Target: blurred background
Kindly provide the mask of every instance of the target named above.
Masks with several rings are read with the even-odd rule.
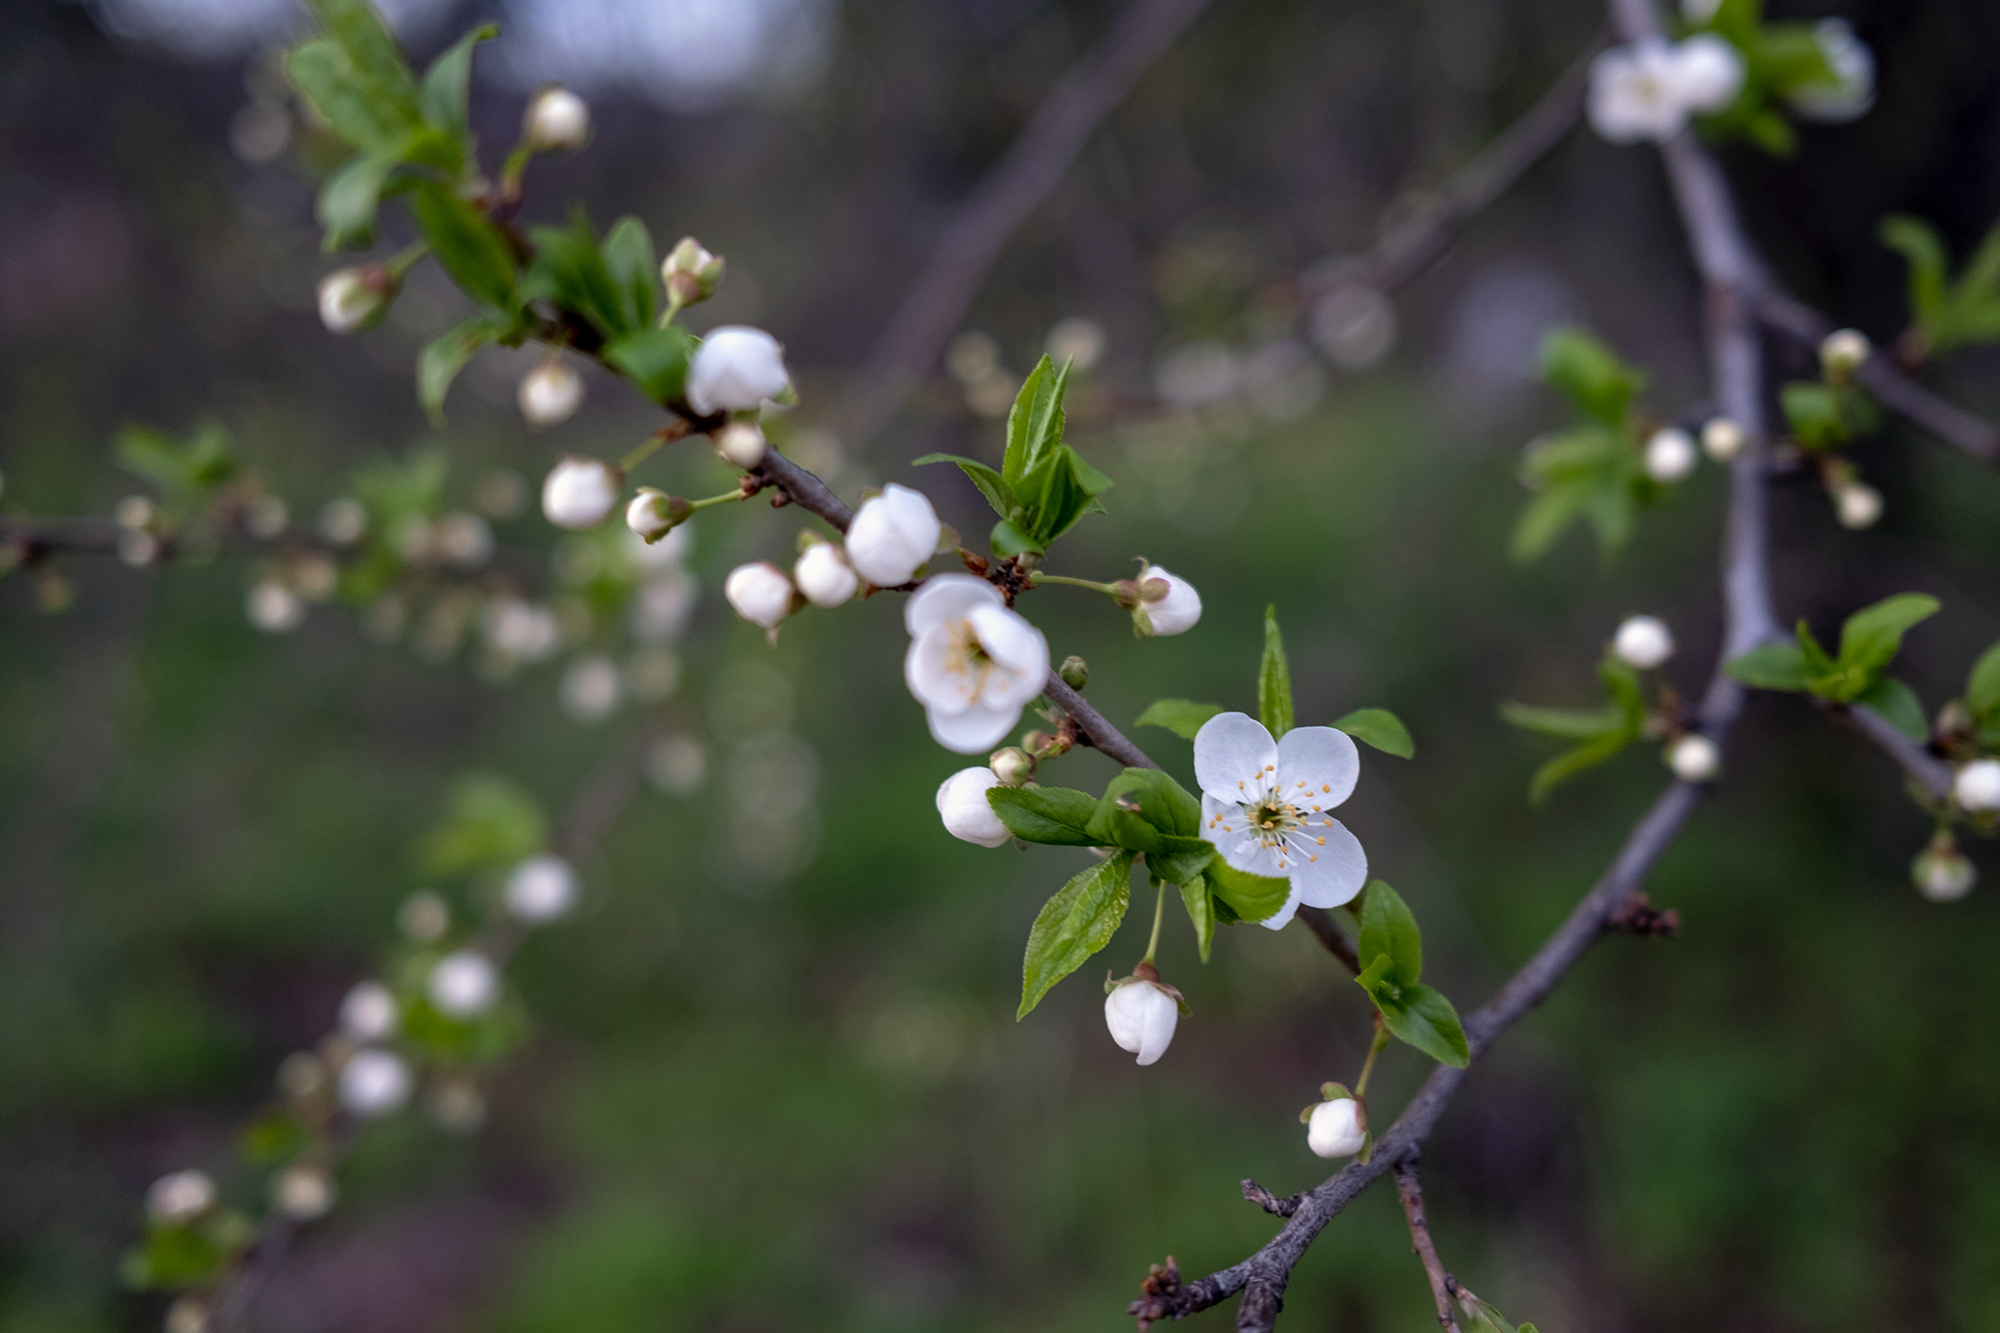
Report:
[[[319,1039],[345,991],[395,947],[398,905],[426,888],[473,913],[486,881],[435,848],[468,774],[556,823],[591,789],[619,813],[583,864],[584,910],[532,939],[509,971],[528,1034],[485,1078],[484,1126],[456,1134],[414,1109],[363,1136],[335,1212],[302,1238],[254,1321],[275,1332],[1108,1329],[1167,1252],[1198,1275],[1246,1256],[1276,1225],[1237,1196],[1242,1176],[1289,1194],[1326,1176],[1293,1116],[1325,1079],[1352,1079],[1369,1035],[1368,1001],[1304,930],[1224,929],[1206,968],[1171,915],[1160,964],[1193,1008],[1166,1060],[1142,1071],[1106,1037],[1096,970],[1137,961],[1148,913],[1019,1025],[1012,1019],[1026,925],[1083,854],[969,847],[941,832],[931,794],[963,762],[933,746],[900,679],[901,609],[891,598],[794,618],[773,648],[722,604],[720,576],[741,559],[788,559],[801,516],[753,505],[699,516],[684,554],[648,567],[614,539],[561,541],[525,498],[559,452],[618,457],[658,423],[638,397],[601,375],[576,419],[532,434],[512,403],[527,354],[482,352],[434,430],[416,404],[411,363],[464,300],[424,267],[379,330],[338,340],[314,316],[316,151],[274,62],[304,22],[289,0],[19,0],[0,8],[0,473],[15,511],[102,515],[143,487],[112,454],[120,425],[225,425],[247,465],[305,526],[330,498],[405,485],[417,552],[496,539],[495,573],[365,602],[245,610],[265,566],[240,555],[136,569],[105,555],[58,558],[68,609],[25,574],[0,587],[0,1331],[157,1328],[164,1302],[116,1281],[155,1176],[199,1164],[246,1206],[263,1190],[235,1147],[283,1055]],[[1005,404],[1045,347],[1080,356],[1070,438],[1118,484],[1051,567],[1111,580],[1145,554],[1199,586],[1207,615],[1188,636],[1140,643],[1103,598],[1054,587],[1023,604],[1061,655],[1088,658],[1091,700],[1121,727],[1162,695],[1250,707],[1265,604],[1286,624],[1302,723],[1383,705],[1411,724],[1414,762],[1369,752],[1346,821],[1425,924],[1431,979],[1466,1009],[1484,1001],[1592,882],[1664,775],[1644,746],[1531,811],[1524,788],[1549,747],[1500,723],[1497,702],[1594,703],[1593,663],[1624,614],[1664,615],[1684,645],[1668,676],[1696,692],[1715,651],[1721,471],[1706,463],[1608,560],[1579,532],[1531,568],[1506,560],[1520,446],[1566,417],[1531,375],[1539,335],[1577,322],[1647,367],[1662,416],[1703,403],[1698,294],[1654,154],[1574,133],[1390,306],[1315,320],[1299,275],[1355,252],[1530,104],[1603,27],[1587,0],[1216,0],[1148,71],[1004,250],[949,349],[887,430],[842,440],[837,409],[945,221],[1121,7],[1092,0],[397,0],[384,8],[419,61],[485,17],[505,32],[477,57],[473,112],[494,168],[534,87],[560,79],[592,100],[596,142],[530,169],[527,218],[641,216],[663,245],[689,232],[729,259],[722,292],[692,323],[755,322],[783,338],[802,399],[786,446],[848,497],[889,479],[923,487],[968,538],[991,520],[957,471],[909,467],[933,449],[997,459]],[[1753,699],[1724,781],[1648,886],[1686,921],[1676,941],[1609,940],[1471,1076],[1425,1158],[1432,1226],[1448,1266],[1483,1295],[1545,1331],[1971,1329],[2000,1326],[2000,994],[1994,889],[1933,905],[1907,870],[1931,830],[1883,756],[1789,697]],[[1806,127],[1791,159],[1727,150],[1752,228],[1797,293],[1886,343],[1904,326],[1903,262],[1874,239],[1885,212],[1925,215],[1963,256],[2000,213],[2000,11],[1977,0],[1772,1],[1773,17],[1846,16],[1880,60],[1879,104],[1851,127]],[[1809,480],[1774,493],[1777,608],[1819,627],[1889,592],[1934,592],[1946,611],[1911,637],[1905,672],[1934,709],[2000,629],[2000,480],[1948,446],[1893,421],[1855,454],[1888,503],[1878,528],[1847,533]],[[1419,1330],[1434,1318],[1392,1191],[1378,1185],[1330,1226],[1292,1277],[1287,1327]],[[698,496],[730,484],[707,450],[687,445],[646,463],[637,479]],[[1995,356],[1963,352],[1931,380],[1971,409],[2000,415]],[[498,585],[557,611],[560,632],[500,634],[480,608]],[[1375,1076],[1383,1122],[1427,1071],[1399,1045]],[[1079,751],[1049,778],[1097,789],[1112,766]],[[1134,737],[1187,781],[1188,743],[1148,730]]]

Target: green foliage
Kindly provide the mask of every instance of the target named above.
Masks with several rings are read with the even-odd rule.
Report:
[[[453,789],[446,819],[425,839],[419,859],[425,874],[451,877],[478,870],[508,867],[541,849],[546,833],[543,815],[532,797],[508,780],[493,774],[473,773],[460,778]]]
[[[1569,778],[1610,759],[1644,734],[1647,714],[1637,670],[1608,652],[1596,670],[1611,702],[1595,708],[1569,709],[1537,707],[1506,700],[1501,706],[1501,717],[1512,725],[1539,734],[1580,742],[1575,747],[1544,763],[1532,777],[1529,793],[1530,804],[1540,805],[1555,788]]]
[[[665,328],[644,328],[610,343],[603,351],[604,359],[657,403],[670,405],[680,400],[683,394],[687,369],[696,344],[693,337],[676,325]]]
[[[247,1124],[239,1135],[239,1150],[246,1161],[258,1165],[273,1165],[290,1160],[306,1150],[314,1141],[313,1134],[288,1107],[270,1108]]]
[[[1578,413],[1616,431],[1625,428],[1633,397],[1647,386],[1644,374],[1621,360],[1608,346],[1581,329],[1565,328],[1552,331],[1545,336],[1538,351],[1541,378],[1565,397]]]
[[[1204,964],[1209,961],[1216,918],[1213,891],[1206,876],[1194,876],[1189,882],[1179,886],[1184,906],[1195,929],[1200,960]]]
[[[471,30],[433,61],[422,81],[421,102],[424,119],[431,125],[471,143],[469,128],[469,94],[472,51],[478,43],[499,36],[498,26],[488,23]]]
[[[1724,668],[1731,677],[1758,688],[1810,693],[1837,703],[1882,703],[1897,711],[1890,720],[1907,720],[1914,693],[1905,701],[1896,687],[1873,694],[1908,630],[1937,612],[1939,602],[1925,594],[1899,594],[1852,614],[1843,625],[1838,656],[1829,655],[1814,637],[1806,620],[1797,624],[1797,645],[1767,644],[1731,660]]]
[[[183,1227],[151,1222],[142,1243],[124,1256],[120,1270],[124,1282],[135,1289],[174,1291],[204,1285],[221,1274],[246,1247],[253,1231],[250,1222],[242,1214],[227,1209],[213,1211]]]
[[[1023,990],[1016,1020],[1026,1016],[1054,984],[1080,967],[1085,960],[1108,944],[1129,906],[1129,877],[1134,858],[1130,851],[1121,851],[1075,876],[1047,902],[1036,917],[1029,934],[1023,968]]]
[[[1559,329],[1545,336],[1539,353],[1544,380],[1563,394],[1582,420],[1576,427],[1538,439],[1523,452],[1521,480],[1535,494],[1518,521],[1511,548],[1516,559],[1527,562],[1546,552],[1578,519],[1589,521],[1606,553],[1617,548],[1629,537],[1638,507],[1657,499],[1661,489],[1644,474],[1631,401],[1646,386],[1645,376],[1592,336],[1576,329]]]
[[[433,424],[444,425],[443,404],[452,382],[480,347],[492,342],[506,341],[516,332],[514,320],[482,313],[467,319],[427,344],[419,354],[417,376],[419,399]]]
[[[1911,341],[1920,355],[1940,353],[1962,346],[2000,340],[2000,225],[1989,232],[1955,281],[1949,280],[1945,244],[1935,229],[1924,220],[1908,215],[1892,215],[1880,223],[1880,237],[1886,245],[1902,253],[1909,264],[1909,302],[1916,338]]]
[[[1164,728],[1185,739],[1192,740],[1203,725],[1224,710],[1221,706],[1179,699],[1162,699],[1154,702],[1136,720],[1136,726],[1152,726]]]
[[[1092,846],[1098,844],[1087,828],[1098,809],[1098,800],[1083,792],[1067,788],[1040,786],[1029,788],[995,786],[987,792],[988,803],[1002,822],[1015,836],[1032,843],[1060,846]]]
[[[1227,921],[1257,922],[1267,919],[1283,907],[1292,890],[1289,878],[1260,876],[1237,870],[1217,855],[1203,871],[1217,904],[1228,909]]]
[[[1810,22],[1765,23],[1762,19],[1762,0],[1724,0],[1706,22],[1691,28],[1715,32],[1730,42],[1744,61],[1744,82],[1729,106],[1700,118],[1701,130],[1711,139],[1745,138],[1777,156],[1788,156],[1796,147],[1796,134],[1779,109],[1786,95],[1811,89],[1838,89],[1840,80],[1826,58]]]
[[[1274,606],[1268,606],[1265,620],[1264,645],[1258,680],[1259,718],[1274,738],[1280,738],[1293,727],[1294,711],[1288,664]]]
[[[516,253],[505,235],[475,203],[432,181],[419,181],[412,190],[411,207],[413,217],[438,262],[462,289],[485,305],[511,313],[522,303],[517,293]]]
[[[1088,463],[1064,439],[1063,401],[1069,370],[1067,363],[1059,372],[1045,355],[1022,385],[1009,416],[1003,466],[999,471],[972,459],[937,452],[914,460],[920,465],[942,462],[955,463],[971,479],[1000,519],[991,535],[992,550],[1000,556],[1040,555],[1087,513],[1105,511],[1097,497],[1112,486],[1109,478]]]
[[[1422,959],[1421,934],[1413,916],[1396,891],[1384,881],[1374,879],[1365,890],[1358,949],[1362,970],[1355,980],[1369,993],[1392,1035],[1448,1066],[1463,1068],[1469,1063],[1469,1049],[1455,1009],[1442,993],[1421,983]]]
[[[1780,389],[1780,401],[1792,434],[1801,445],[1809,449],[1833,450],[1857,436],[1873,431],[1880,421],[1872,402],[1865,393],[1852,385],[1833,386],[1818,382],[1789,382]]]
[[[1337,729],[1383,752],[1406,759],[1413,759],[1415,754],[1414,741],[1404,723],[1392,712],[1377,708],[1362,708],[1349,713],[1331,724]]]
[[[2000,712],[2000,643],[1996,643],[1981,654],[1970,672],[1966,689],[1965,700],[1975,719],[1985,720]]]
[[[160,430],[129,424],[120,433],[115,446],[120,466],[154,483],[171,518],[182,518],[240,472],[228,430],[218,422],[210,421],[201,424],[181,441]]]

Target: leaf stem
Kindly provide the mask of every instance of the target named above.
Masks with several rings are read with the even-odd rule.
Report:
[[[1148,948],[1141,965],[1153,964],[1160,937],[1163,919],[1166,883],[1161,881],[1158,888],[1155,916]]]
[[[1375,1013],[1373,1039],[1362,1070],[1354,1086],[1354,1094],[1357,1099],[1365,1095],[1366,1088],[1379,1054],[1389,1044],[1390,1036],[1380,1010]]]

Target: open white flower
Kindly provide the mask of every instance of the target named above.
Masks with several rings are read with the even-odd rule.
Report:
[[[912,639],[905,661],[906,683],[925,710],[932,736],[948,750],[969,754],[991,749],[1014,727],[1024,706],[1041,692],[1050,670],[1048,644],[1039,630],[1005,605],[1000,593],[988,582],[966,575],[943,575],[928,580],[905,607],[905,622]]]
[[[509,913],[519,920],[530,923],[542,923],[564,916],[574,906],[577,895],[575,871],[565,859],[551,854],[540,854],[518,863],[509,874],[504,890],[504,901]]]
[[[461,949],[446,955],[436,963],[429,976],[427,990],[432,1004],[439,1012],[455,1018],[469,1018],[490,1010],[498,999],[500,987],[498,971],[485,955],[470,949]]]
[[[340,1028],[358,1041],[380,1041],[396,1031],[399,1020],[398,1004],[390,990],[382,982],[370,980],[357,983],[343,999],[339,1013]]]
[[[1214,844],[1223,860],[1237,871],[1292,881],[1286,904],[1260,924],[1276,930],[1289,923],[1301,903],[1328,909],[1350,901],[1366,882],[1367,858],[1358,840],[1327,812],[1349,798],[1359,776],[1359,755],[1351,738],[1332,727],[1296,727],[1276,741],[1260,722],[1241,713],[1222,713],[1203,725],[1195,737],[1194,767],[1202,794],[1202,837]]]
[[[976,766],[961,770],[945,780],[937,792],[936,804],[946,831],[956,838],[985,847],[997,847],[1009,841],[1012,835],[993,810],[987,798],[988,791],[1002,784],[989,766]]]
[[[1168,588],[1166,595],[1157,601],[1143,601],[1134,610],[1134,622],[1142,636],[1170,636],[1186,632],[1198,622],[1202,611],[1202,603],[1198,591],[1187,581],[1156,565],[1147,565],[1136,580],[1142,589],[1146,583],[1156,580],[1166,583]]]
[[[1604,50],[1591,64],[1587,115],[1592,128],[1607,141],[1623,144],[1644,140],[1665,141],[1683,129],[1688,114],[1676,78],[1678,72],[1671,48],[1664,41],[1651,40]]]
[[[745,326],[725,326],[710,331],[696,351],[688,371],[685,390],[688,403],[703,417],[717,412],[755,409],[786,391],[790,379],[784,365],[782,347],[769,332]]]
[[[1728,40],[1714,33],[1699,33],[1685,39],[1673,48],[1676,81],[1684,106],[1691,112],[1704,114],[1722,110],[1732,102],[1743,85],[1746,71],[1742,56]]]
[[[1367,1133],[1358,1103],[1351,1098],[1343,1097],[1322,1102],[1312,1109],[1308,1124],[1308,1145],[1314,1153],[1324,1158],[1352,1155],[1359,1152],[1366,1140]]]
[[[1154,981],[1135,976],[1117,983],[1106,999],[1105,1012],[1107,1026],[1116,1044],[1121,1048],[1136,1055],[1138,1065],[1145,1066],[1158,1062],[1169,1047],[1178,1023],[1179,1003],[1176,993]]]
[[[919,492],[891,482],[882,493],[865,501],[850,524],[844,540],[848,559],[857,573],[878,587],[896,587],[909,581],[935,553],[943,528],[929,500]]]
[[[370,1046],[358,1052],[342,1067],[338,1083],[338,1098],[342,1106],[351,1113],[366,1118],[388,1114],[400,1108],[407,1100],[411,1092],[412,1078],[409,1068],[395,1053]]]
[[[182,1226],[194,1220],[214,1206],[217,1198],[217,1190],[211,1178],[199,1169],[189,1169],[163,1176],[154,1182],[147,1192],[147,1212],[156,1221],[167,1226]]]

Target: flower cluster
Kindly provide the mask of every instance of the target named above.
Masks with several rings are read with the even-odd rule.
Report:
[[[1682,132],[1691,116],[1721,111],[1733,101],[1744,82],[1745,69],[1742,57],[1727,40],[1713,33],[1701,33],[1674,44],[1654,38],[1605,50],[1591,66],[1588,114],[1591,126],[1604,138],[1615,143],[1663,142]]]

